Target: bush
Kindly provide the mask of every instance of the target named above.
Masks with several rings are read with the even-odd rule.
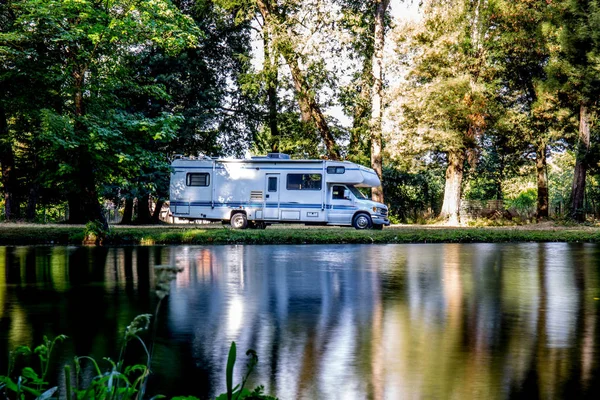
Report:
[[[534,214],[536,209],[537,195],[537,191],[533,188],[529,188],[524,191],[520,192],[517,196],[513,198],[509,198],[505,199],[505,206],[508,211],[513,211],[521,217],[521,218],[528,219],[532,218],[533,214]]]

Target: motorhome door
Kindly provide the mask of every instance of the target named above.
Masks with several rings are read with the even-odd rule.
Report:
[[[280,174],[266,174],[266,183],[264,205],[264,219],[268,219],[272,220],[279,219],[280,215]]]

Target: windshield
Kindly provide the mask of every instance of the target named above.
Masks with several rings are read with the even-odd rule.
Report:
[[[357,199],[361,199],[366,200],[367,198],[363,193],[359,191],[356,187],[348,185],[348,188],[353,194]]]

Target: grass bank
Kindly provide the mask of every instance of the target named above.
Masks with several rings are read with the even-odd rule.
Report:
[[[291,244],[374,243],[468,243],[487,242],[491,243],[514,242],[577,242],[600,243],[600,227],[565,227],[546,225],[536,225],[521,227],[467,228],[451,227],[409,226],[393,226],[380,231],[358,231],[352,228],[330,227],[273,226],[263,230],[234,230],[221,225],[194,225],[178,226],[165,225],[161,226],[112,227],[104,241],[104,245],[200,244]],[[0,224],[0,245],[66,244],[81,245],[84,238],[84,226],[76,226],[12,224]]]

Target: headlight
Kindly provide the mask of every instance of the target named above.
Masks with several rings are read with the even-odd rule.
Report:
[[[386,215],[387,213],[387,209],[378,207],[373,207],[373,211],[377,214],[381,214]]]

